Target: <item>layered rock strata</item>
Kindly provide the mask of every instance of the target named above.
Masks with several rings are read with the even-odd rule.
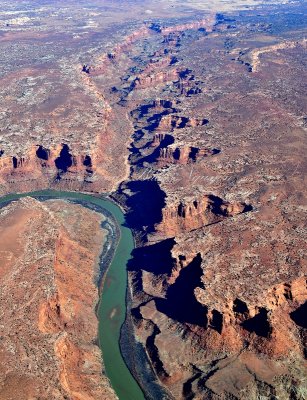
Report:
[[[94,312],[98,301],[98,290],[95,283],[98,273],[98,260],[106,232],[99,226],[104,217],[81,206],[61,201],[49,201],[42,203],[29,197],[14,202],[0,210],[0,261],[1,333],[0,352],[1,356],[0,377],[0,398],[4,400],[37,398],[62,400],[67,399],[78,400],[115,399],[116,397],[103,371],[101,352],[97,342],[98,321]]]
[[[298,28],[302,13],[299,4],[267,6],[232,14],[202,15],[198,18],[163,19],[124,30],[116,44],[109,33],[105,34],[108,51],[101,54],[101,41],[89,55],[80,54],[72,73],[73,83],[83,88],[69,105],[92,129],[78,125],[78,135],[63,123],[72,117],[64,107],[57,107],[52,114],[53,145],[37,130],[35,135],[37,147],[32,151],[35,168],[28,166],[26,152],[14,150],[4,139],[0,154],[4,165],[1,192],[45,185],[81,190],[115,191],[114,195],[127,209],[126,224],[134,230],[137,246],[128,265],[131,294],[131,312],[138,340],[143,344],[154,372],[171,399],[262,399],[303,400],[306,394],[304,347],[306,340],[306,266],[304,256],[306,145],[303,139],[305,126],[303,51],[305,47],[303,24]],[[38,162],[38,171],[50,170],[50,179],[40,180],[44,173],[33,174]],[[15,81],[11,75],[3,83],[2,87]],[[60,138],[58,125],[65,128]],[[189,1],[183,8],[189,10]],[[116,25],[111,33],[119,31]]]

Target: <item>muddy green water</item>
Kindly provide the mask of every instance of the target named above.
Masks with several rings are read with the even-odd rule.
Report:
[[[62,192],[48,190],[29,193],[17,194],[8,195],[0,198],[0,205],[9,201],[15,200],[25,196],[40,197],[42,196],[47,198],[54,199],[60,198],[65,199],[77,200],[103,208],[112,214],[117,221],[120,228],[120,238],[113,259],[105,276],[104,284],[102,289],[98,311],[99,325],[99,340],[102,351],[106,372],[116,393],[120,400],[144,400],[144,395],[140,388],[127,367],[122,357],[119,344],[121,327],[125,319],[126,309],[127,271],[126,266],[134,247],[134,243],[132,233],[130,229],[124,226],[124,216],[120,208],[109,200],[94,197],[90,195],[73,192]]]

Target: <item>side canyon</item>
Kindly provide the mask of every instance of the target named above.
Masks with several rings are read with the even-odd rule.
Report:
[[[0,35],[0,50],[6,51],[20,38],[12,56],[7,55],[0,78],[0,96],[4,101],[1,113],[0,148],[0,195],[48,188],[102,194],[118,204],[125,211],[125,224],[134,234],[135,246],[128,264],[127,325],[148,360],[133,360],[122,346],[128,366],[148,399],[158,400],[147,387],[139,365],[144,361],[158,383],[165,399],[252,400],[303,400],[306,395],[306,188],[306,97],[304,93],[306,40],[306,5],[298,0],[280,5],[269,2],[243,6],[239,1],[228,7],[221,1],[208,6],[194,2],[168,4],[148,2],[134,4],[133,12],[129,2],[106,2],[102,5],[94,1],[90,6],[58,5],[57,12],[45,5],[36,19],[22,27],[4,25]],[[0,369],[0,397],[9,400],[14,386],[15,398],[45,398],[83,400],[117,398],[105,374],[97,342],[97,321],[95,314],[98,292],[94,277],[105,233],[101,227],[102,216],[79,205],[54,200],[42,203],[26,197],[0,210],[1,292],[2,329],[0,347],[4,361]],[[35,61],[42,48],[45,52],[40,61]]]

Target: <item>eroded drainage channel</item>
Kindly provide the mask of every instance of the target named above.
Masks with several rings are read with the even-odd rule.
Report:
[[[102,351],[104,363],[107,375],[111,382],[112,386],[120,400],[144,400],[144,395],[137,382],[130,372],[122,356],[120,348],[120,340],[121,328],[124,322],[126,314],[127,264],[134,246],[133,236],[131,231],[128,227],[124,226],[125,219],[124,215],[118,206],[106,199],[99,198],[89,195],[73,192],[61,192],[48,190],[29,193],[17,194],[8,195],[0,198],[0,207],[9,202],[26,196],[30,196],[41,200],[52,199],[65,199],[73,201],[89,207],[115,218],[120,231],[117,236],[110,225],[109,233],[113,238],[113,242],[109,243],[109,251],[115,250],[112,260],[105,274],[104,280],[105,284],[102,286],[100,300],[97,313],[99,321],[99,341]],[[118,243],[116,247],[116,236],[118,237]],[[106,254],[102,254],[103,260]]]

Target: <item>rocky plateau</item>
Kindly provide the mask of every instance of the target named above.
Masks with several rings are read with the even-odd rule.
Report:
[[[58,200],[43,202],[27,197],[21,200],[13,202],[0,210],[0,243],[1,331],[0,354],[1,359],[0,376],[0,398],[4,400],[19,399],[76,399],[80,400],[101,399],[117,399],[103,371],[101,353],[97,343],[97,320],[95,310],[99,298],[95,278],[97,274],[99,254],[106,234],[101,227],[102,216],[81,206]]]
[[[18,12],[26,19],[28,7],[33,13],[30,20],[12,21],[11,5],[0,0],[7,13],[0,16],[0,51],[4,54],[0,76],[0,94],[3,104],[0,115],[0,194],[50,188],[96,193],[108,195],[125,210],[126,224],[133,230],[136,245],[128,265],[129,288],[128,315],[132,317],[135,339],[143,346],[152,370],[168,399],[223,400],[303,400],[307,397],[306,374],[306,153],[306,5],[303,1],[241,3],[181,1],[167,2],[95,2],[63,5],[21,6]],[[79,206],[56,201],[43,203],[27,198],[2,209],[0,229],[2,318],[0,384],[0,399],[10,399],[12,387],[17,388],[15,398],[93,399],[116,398],[103,372],[101,357],[95,342],[97,327],[94,310],[99,295],[92,282],[92,275],[80,270],[80,257],[93,272],[103,237],[100,227],[101,216]],[[147,399],[156,399],[142,387]],[[135,376],[142,386],[142,377]]]

